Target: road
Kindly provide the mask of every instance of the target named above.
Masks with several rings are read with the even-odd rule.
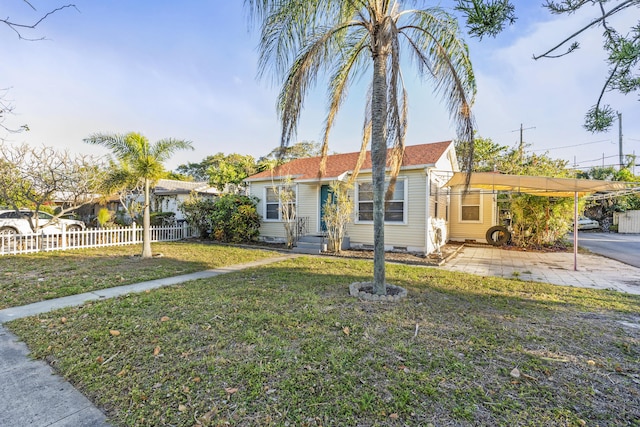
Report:
[[[640,268],[640,234],[625,234],[594,232],[579,232],[578,237],[578,246],[587,249],[593,253],[605,256],[625,263]]]

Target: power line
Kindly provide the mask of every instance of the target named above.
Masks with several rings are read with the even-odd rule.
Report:
[[[544,151],[548,151],[560,149],[577,147],[587,145],[605,142],[613,143],[610,139],[606,139],[608,140],[603,140],[595,141],[584,143],[577,144],[558,147],[555,147],[543,149],[531,150],[531,151],[535,152]]]

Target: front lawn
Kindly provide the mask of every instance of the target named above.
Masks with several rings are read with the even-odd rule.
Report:
[[[348,296],[348,284],[369,279],[372,265],[368,261],[304,257],[239,272],[14,321],[7,325],[28,343],[35,357],[44,359],[107,413],[114,425],[239,426],[315,426],[342,425],[357,426],[525,425],[529,426],[640,425],[640,329],[632,327],[639,323],[640,297],[608,291],[582,289],[453,273],[431,268],[388,265],[388,281],[409,289],[409,297],[398,303],[363,302]]]
[[[6,256],[0,257],[0,309],[106,288],[173,276],[225,266],[243,263],[278,255],[274,252],[200,243],[174,242],[172,243],[154,243],[152,247],[155,257],[151,259],[140,259],[140,245],[132,245],[79,250],[48,252],[34,254]]]

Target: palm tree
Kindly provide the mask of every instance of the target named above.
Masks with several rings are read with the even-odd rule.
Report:
[[[386,294],[384,259],[384,215],[386,168],[391,167],[388,195],[390,195],[402,160],[407,119],[407,94],[401,71],[401,52],[408,53],[420,77],[433,80],[436,94],[441,95],[457,125],[458,138],[473,145],[473,122],[470,110],[475,94],[475,81],[466,45],[460,36],[456,19],[439,7],[402,9],[404,3],[427,3],[417,1],[383,0],[246,0],[252,16],[262,21],[259,64],[261,75],[271,72],[277,80],[284,79],[277,103],[282,129],[281,146],[287,146],[294,135],[306,95],[322,71],[329,73],[328,110],[323,130],[322,155],[326,157],[329,133],[337,113],[347,94],[348,87],[368,69],[373,70],[366,109],[360,159],[355,169],[357,174],[370,139],[371,145],[374,200],[374,293]],[[463,159],[465,166],[470,166],[473,149],[466,151],[470,158]],[[391,154],[387,160],[388,146]]]
[[[143,183],[144,189],[143,224],[143,245],[142,258],[148,258],[152,257],[150,238],[150,188],[153,183],[163,176],[165,172],[163,162],[169,159],[176,150],[193,149],[191,142],[182,140],[170,139],[162,139],[151,145],[147,138],[138,133],[131,132],[127,134],[94,134],[83,140],[90,144],[101,145],[111,150],[113,155],[119,162],[128,179],[132,176]]]

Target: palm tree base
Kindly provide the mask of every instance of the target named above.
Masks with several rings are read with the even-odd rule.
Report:
[[[407,295],[407,290],[399,286],[388,284],[386,284],[386,295],[378,295],[373,292],[373,282],[356,282],[349,285],[350,295],[366,301],[375,301],[396,302],[406,297]]]

